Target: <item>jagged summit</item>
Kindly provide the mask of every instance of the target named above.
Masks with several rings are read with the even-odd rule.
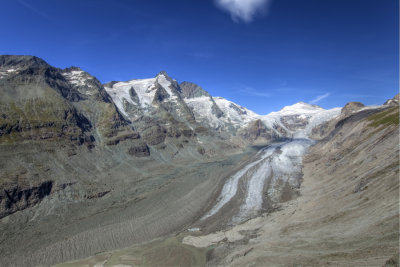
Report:
[[[384,105],[391,106],[399,106],[399,104],[400,94],[398,94],[391,99],[387,100],[384,104]]]
[[[164,116],[163,114],[168,113],[178,121],[190,121],[194,120],[193,114],[182,99],[181,94],[181,90],[177,82],[169,76],[165,71],[160,71],[154,78],[140,79],[135,79],[123,82],[111,82],[104,85],[106,90],[111,97],[121,113],[127,118],[131,120],[135,120],[140,118],[145,115],[155,117],[160,117]]]
[[[83,71],[80,67],[76,66],[71,66],[69,67],[64,69],[64,71]]]
[[[49,67],[49,64],[39,57],[27,55],[0,55],[0,65],[2,68],[7,67],[17,66],[22,67],[34,67],[32,66],[41,67]]]
[[[12,77],[21,74],[37,73],[39,72],[44,73],[47,69],[51,69],[54,73],[55,68],[52,67],[40,58],[34,56],[6,55],[0,55],[0,79]]]
[[[186,81],[179,84],[169,76],[165,71],[161,71],[154,78],[146,79],[137,79],[124,82],[112,82],[105,85],[107,91],[113,99],[121,113],[130,119],[135,119],[149,112],[159,109],[161,103],[169,103],[168,106],[175,106],[176,112],[174,116],[179,119],[181,111],[192,113],[196,122],[219,132],[228,132],[234,136],[242,128],[247,129],[247,124],[258,119],[264,124],[267,129],[265,135],[267,138],[265,142],[271,141],[277,136],[280,138],[295,136],[301,130],[301,137],[306,137],[314,126],[333,117],[338,115],[339,109],[326,110],[316,105],[309,104],[304,102],[299,102],[293,105],[284,107],[279,111],[262,116],[250,110],[222,97],[213,97],[205,90],[200,86],[194,83]],[[243,136],[249,136],[244,129]]]
[[[161,70],[155,77],[157,77],[162,75],[166,77],[170,77],[165,70]]]

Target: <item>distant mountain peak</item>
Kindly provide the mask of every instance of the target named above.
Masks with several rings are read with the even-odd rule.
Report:
[[[387,100],[384,104],[384,105],[391,106],[398,106],[399,104],[400,94],[398,94],[391,99]]]
[[[158,82],[163,79],[164,79],[172,84],[175,84],[177,87],[177,83],[176,80],[172,78],[168,75],[166,71],[163,70],[161,71],[157,74],[155,78],[157,81]]]
[[[64,70],[69,72],[72,71],[84,71],[79,67],[75,66],[71,66],[67,68]]]
[[[286,113],[284,112],[293,113],[303,113],[314,112],[320,110],[324,110],[323,108],[317,105],[315,105],[307,103],[301,101],[292,105],[283,107],[282,109],[277,112],[272,112],[275,113]]]
[[[291,106],[297,105],[301,106],[300,105],[312,107],[317,108],[323,108],[317,105],[308,103],[301,101]]]
[[[157,77],[161,76],[165,76],[166,78],[170,78],[170,77],[167,73],[166,71],[162,70],[155,76]]]
[[[0,55],[0,67],[12,67],[16,66],[24,68],[25,67],[50,67],[47,62],[40,58],[35,56],[25,55]]]

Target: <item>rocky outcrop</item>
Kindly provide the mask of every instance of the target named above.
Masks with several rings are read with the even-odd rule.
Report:
[[[134,132],[132,133],[128,132],[130,133],[123,133],[113,137],[109,138],[106,144],[109,145],[116,145],[126,140],[135,140],[140,138],[140,136],[139,134]]]
[[[291,130],[291,131],[295,131],[299,129],[304,129],[307,125],[309,122],[309,118],[303,115],[292,115],[290,116],[284,116],[280,118],[281,123],[282,123],[285,128]]]
[[[260,120],[256,120],[252,122],[251,122],[245,127],[239,130],[239,135],[245,140],[251,143],[268,143],[280,140],[281,138],[274,130],[270,129]],[[283,128],[282,131],[284,131]]]
[[[25,101],[6,103],[0,104],[0,111],[2,115],[0,118],[0,143],[15,143],[23,141],[39,141],[43,140],[50,141],[69,141],[73,144],[86,144],[90,147],[94,146],[95,138],[91,134],[92,126],[91,122],[82,114],[77,111],[74,107],[69,107],[68,105],[48,103],[42,99],[34,99]]]
[[[189,82],[185,81],[181,83],[180,82],[181,93],[184,98],[192,98],[204,96],[209,96],[208,92],[207,92],[199,86],[196,84]]]
[[[148,146],[144,143],[140,143],[130,147],[128,151],[128,154],[132,156],[139,157],[146,157],[150,156],[150,151]]]
[[[399,119],[392,113],[396,110],[392,108],[398,107],[398,102],[399,94],[392,99],[387,100],[384,105],[371,108],[369,107],[365,107],[363,103],[357,102],[350,102],[345,105],[342,109],[340,116],[332,120],[323,123],[313,128],[312,131],[311,138],[318,140],[324,139],[329,135],[331,136],[335,133],[345,124],[349,122],[353,122],[362,120],[368,117],[371,119],[376,117],[372,116],[374,114],[381,113],[377,117],[375,124],[377,125],[382,122],[382,118],[387,123],[395,123]],[[385,110],[387,112],[379,113]]]
[[[387,100],[384,104],[384,105],[391,106],[399,106],[400,94],[397,94],[396,96],[391,99]]]
[[[359,102],[349,102],[342,108],[341,115],[344,116],[350,115],[352,113],[359,110],[366,106],[363,103]]]
[[[55,185],[54,181],[47,180],[34,185],[19,185],[21,184],[13,185],[6,185],[4,184],[0,185],[0,219],[5,217],[18,211],[20,211],[33,206],[39,203],[46,197],[53,193],[58,191],[63,190],[71,184]]]
[[[196,84],[189,82],[185,81],[180,84],[180,86],[182,97],[188,99],[202,97],[207,97],[212,104],[211,109],[212,114],[213,114],[218,118],[222,117],[224,114],[220,108],[217,105],[214,100],[209,93],[202,88]]]
[[[148,144],[153,145],[157,145],[161,143],[165,140],[167,133],[166,129],[161,126],[157,125],[155,126],[149,127],[149,128],[145,130],[142,134],[144,139]]]

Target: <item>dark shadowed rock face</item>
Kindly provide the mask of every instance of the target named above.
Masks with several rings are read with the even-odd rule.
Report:
[[[129,155],[137,157],[146,157],[150,156],[150,151],[148,146],[144,143],[140,143],[138,144],[133,146],[129,148],[128,153]]]
[[[45,197],[49,195],[52,191],[53,187],[53,181],[45,181],[41,183],[33,186],[22,186],[18,185],[10,187],[5,187],[3,184],[0,188],[0,219],[19,210],[22,210],[29,207],[33,206],[39,202]]]
[[[88,98],[107,103],[111,103],[112,101],[110,96],[108,95],[100,81],[96,78],[92,76],[88,73],[82,70],[78,67],[72,67],[61,70],[61,73],[65,80],[67,80],[73,88],[79,92],[82,95],[81,98],[88,99]]]
[[[166,90],[162,87],[158,85],[158,87],[157,87],[153,102],[157,103],[161,103],[162,102],[166,99],[170,97]]]
[[[0,56],[0,83],[2,86],[2,90],[8,93],[10,97],[24,98],[30,96],[28,93],[26,96],[19,94],[22,92],[15,91],[15,88],[21,85],[32,84],[47,86],[58,92],[66,99],[70,101],[77,101],[81,100],[83,96],[76,89],[72,88],[64,78],[60,70],[49,65],[41,59],[31,56],[9,56]],[[31,90],[39,93],[33,87]]]
[[[146,142],[151,145],[157,145],[163,142],[164,142],[165,139],[167,135],[167,132],[165,128],[161,126],[157,125],[155,126],[153,126],[147,129],[143,132],[143,137]]]
[[[207,92],[199,86],[193,83],[184,81],[180,84],[181,92],[182,96],[185,98],[192,98],[204,96],[210,96],[208,92]]]
[[[40,70],[51,68],[51,66],[41,59],[37,57],[33,56],[26,56],[4,55],[0,55],[0,77],[13,76],[17,73],[24,71],[24,73],[32,73],[37,72]]]
[[[91,122],[82,114],[77,111],[74,107],[62,104],[56,105],[52,103],[48,104],[41,99],[31,99],[33,100],[17,102],[6,104],[0,104],[0,111],[2,115],[0,118],[0,143],[14,143],[22,141],[39,141],[43,140],[50,141],[62,141],[60,140],[70,141],[74,144],[81,144],[85,143],[91,146],[95,139],[91,134],[92,126]]]
[[[217,119],[223,116],[224,115],[220,108],[217,105],[209,93],[195,83],[187,82],[185,81],[180,84],[181,94],[183,98],[187,98],[187,99],[205,96],[205,97],[209,97],[210,101],[212,101],[212,113],[216,115]]]

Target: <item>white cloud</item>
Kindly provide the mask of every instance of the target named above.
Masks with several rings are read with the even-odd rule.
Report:
[[[315,104],[322,100],[323,99],[324,99],[330,96],[330,93],[325,93],[327,94],[320,95],[315,98],[308,103],[313,104]]]
[[[226,11],[230,13],[232,18],[235,22],[239,22],[241,20],[247,23],[253,21],[256,15],[261,14],[265,14],[269,5],[272,0],[214,0],[217,6]]]

